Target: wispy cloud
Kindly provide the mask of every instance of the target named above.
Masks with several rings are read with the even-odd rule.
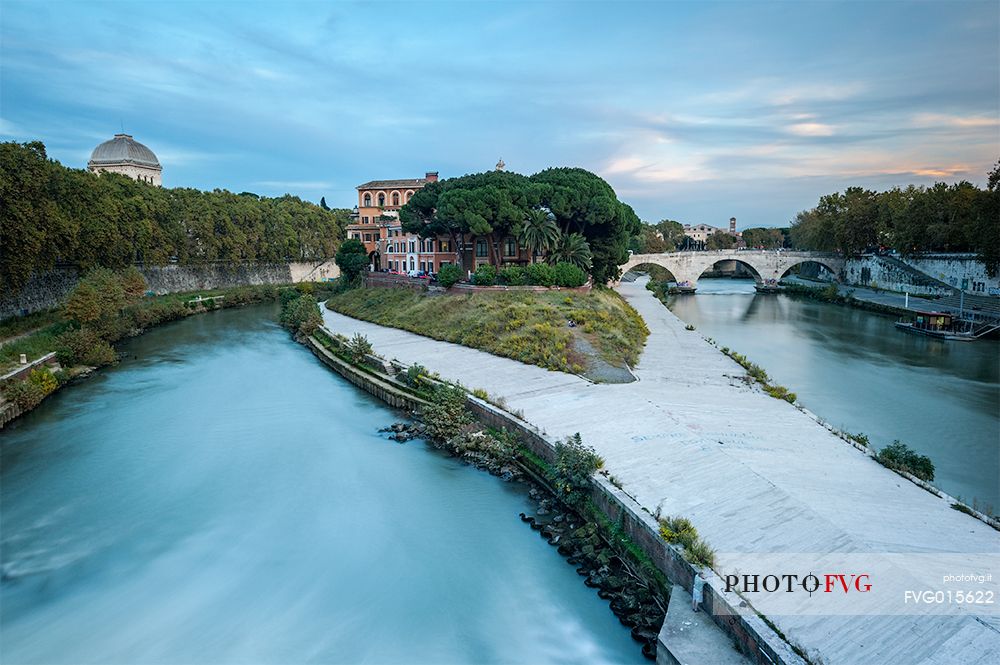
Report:
[[[446,176],[489,169],[501,154],[510,167],[527,172],[553,165],[578,165],[602,174],[647,218],[741,219],[741,223],[781,223],[825,193],[855,182],[881,186],[957,178],[980,180],[1000,151],[1000,69],[996,57],[997,3],[843,3],[832,10],[826,3],[652,3],[588,5],[587,12],[569,12],[555,2],[511,6],[488,3],[354,4],[323,9],[314,3],[249,4],[133,3],[126,17],[116,5],[5,0],[0,36],[4,46],[0,63],[1,135],[18,140],[43,139],[52,157],[82,167],[93,147],[119,129],[119,122],[161,157],[165,184],[326,197],[330,205],[354,205],[354,184],[375,178],[415,176],[434,169]]]

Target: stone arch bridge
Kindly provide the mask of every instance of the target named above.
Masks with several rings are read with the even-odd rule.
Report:
[[[626,263],[621,266],[622,274],[635,267],[645,264],[655,264],[668,270],[674,277],[678,285],[696,288],[699,277],[720,261],[735,261],[749,268],[757,284],[778,282],[792,267],[809,262],[816,263],[828,269],[838,280],[842,280],[845,258],[835,254],[801,251],[758,250],[720,250],[716,251],[692,251],[650,254],[633,254]]]

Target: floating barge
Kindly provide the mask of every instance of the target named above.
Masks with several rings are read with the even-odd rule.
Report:
[[[894,326],[903,331],[951,341],[973,341],[984,333],[976,334],[973,322],[957,318],[949,313],[932,311],[928,312],[917,311],[911,320],[906,321],[902,320],[896,322]]]

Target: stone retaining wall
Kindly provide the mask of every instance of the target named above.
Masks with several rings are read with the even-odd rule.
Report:
[[[905,292],[915,295],[943,296],[952,292],[948,289],[937,284],[931,279],[900,266],[879,256],[864,256],[857,258],[849,259],[845,264],[843,277],[846,284],[864,287],[873,287],[898,292]]]
[[[136,266],[146,279],[149,289],[157,294],[232,287],[244,285],[283,284],[304,281],[324,281],[339,276],[339,270],[329,261],[283,263],[219,262],[196,264],[170,264],[163,266]],[[15,293],[0,293],[0,320],[54,308],[60,305],[82,276],[76,266],[58,266],[48,271],[33,275],[23,289]]]

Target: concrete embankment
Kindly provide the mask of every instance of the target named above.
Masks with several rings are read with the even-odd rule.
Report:
[[[873,589],[925,588],[933,582],[912,557],[930,554],[943,555],[958,568],[1000,577],[995,558],[1000,549],[1000,535],[984,523],[950,508],[950,503],[887,470],[788,403],[770,397],[743,380],[744,370],[680,322],[639,283],[621,285],[621,292],[647,321],[651,334],[637,371],[638,383],[605,386],[454,345],[324,312],[327,327],[342,334],[364,333],[379,353],[406,363],[418,362],[446,378],[500,397],[552,439],[578,432],[606,459],[606,467],[621,486],[620,494],[638,506],[637,522],[655,529],[654,513],[687,516],[716,551],[719,571],[776,572],[762,563],[769,557],[794,563],[813,562],[813,573],[839,565],[838,572],[857,572],[855,562],[887,554],[898,558],[875,577]],[[755,605],[784,636],[814,660],[826,663],[984,662],[1000,652],[995,606],[958,613],[915,614],[902,607],[902,596],[872,595],[849,597],[853,607],[824,609],[825,597],[808,595],[813,607],[788,612],[754,598]],[[740,609],[752,629],[764,624],[749,607]],[[709,574],[709,600],[722,585],[720,578]],[[708,601],[703,606],[723,625],[727,620]],[[720,601],[740,605],[734,594],[718,593]]]

